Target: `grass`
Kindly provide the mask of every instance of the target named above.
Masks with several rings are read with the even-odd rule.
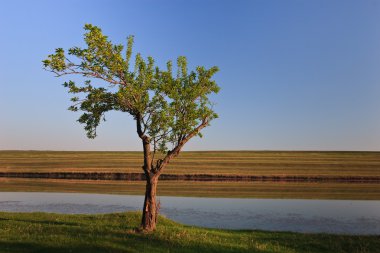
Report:
[[[230,174],[234,175],[281,176],[287,175],[292,176],[380,176],[380,152],[318,152],[284,151],[202,151],[198,152],[182,152],[179,157],[172,161],[164,173],[177,174]],[[142,152],[69,152],[47,151],[0,151],[0,171],[29,172],[142,172],[141,168],[143,159]]]
[[[378,184],[350,183],[302,183],[288,182],[284,183],[278,182],[200,182],[178,181],[160,181],[158,185],[158,195],[163,196],[213,197],[251,198],[314,199],[345,199],[368,200],[380,200],[380,188]],[[39,192],[71,192],[94,193],[126,194],[133,195],[144,195],[145,187],[145,183],[137,181],[110,181],[76,180],[28,179],[16,178],[12,179],[4,178],[0,178],[0,192],[3,191],[13,192],[17,191],[26,192],[32,191]]]
[[[103,252],[215,252],[221,253],[226,252],[248,252],[269,253],[273,252],[294,253],[333,252],[338,253],[342,252],[373,253],[380,252],[380,236],[359,236],[316,234],[307,234],[284,232],[240,231],[209,229],[181,225],[163,217],[159,217],[157,232],[149,234],[138,233],[134,230],[139,225],[140,215],[136,212],[125,213],[94,215],[70,215],[39,213],[0,213],[0,252],[14,253],[19,252],[71,252],[90,253]]]

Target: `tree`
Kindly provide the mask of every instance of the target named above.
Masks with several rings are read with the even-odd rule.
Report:
[[[139,52],[135,55],[134,68],[130,68],[134,36],[128,36],[126,51],[122,45],[114,44],[102,33],[101,29],[90,24],[86,24],[84,38],[87,48],[74,47],[70,48],[67,53],[61,48],[57,48],[54,54],[49,55],[43,62],[44,69],[54,73],[58,77],[66,75],[79,75],[84,77],[83,84],[79,85],[72,81],[68,81],[63,84],[73,96],[70,100],[74,103],[68,109],[72,111],[82,111],[83,113],[78,120],[84,127],[88,138],[96,138],[96,129],[104,118],[105,113],[112,110],[125,112],[133,116],[136,123],[137,133],[142,142],[144,155],[144,159],[142,168],[146,178],[146,188],[141,227],[144,231],[151,231],[155,229],[158,210],[156,200],[156,190],[159,177],[169,162],[178,155],[185,144],[192,138],[196,136],[202,137],[200,131],[209,125],[211,120],[217,118],[217,114],[213,110],[213,105],[209,99],[209,95],[219,91],[219,87],[211,77],[219,70],[215,66],[208,69],[199,65],[194,71],[189,72],[187,66],[187,59],[183,56],[177,57],[177,64],[176,75],[173,75],[172,62],[167,62],[166,71],[156,66],[153,57],[148,57],[145,61]],[[102,85],[92,85],[91,80],[101,80]]]

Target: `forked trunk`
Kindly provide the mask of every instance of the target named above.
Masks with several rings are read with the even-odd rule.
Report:
[[[156,198],[156,190],[157,186],[158,178],[147,178],[145,197],[143,210],[141,226],[143,230],[149,232],[155,230],[156,226],[157,219],[158,213],[158,208]]]

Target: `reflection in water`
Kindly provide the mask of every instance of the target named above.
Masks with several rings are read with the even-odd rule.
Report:
[[[293,200],[271,199],[242,199],[218,198],[170,197],[159,197],[161,204],[161,214],[171,219],[185,224],[205,227],[239,229],[255,229],[285,231],[308,232],[344,233],[351,234],[380,234],[380,201],[319,200]],[[137,196],[100,194],[64,193],[42,193],[0,192],[0,211],[25,212],[37,212],[35,211],[62,213],[101,213],[122,212],[132,210],[141,210],[143,202],[143,196]]]

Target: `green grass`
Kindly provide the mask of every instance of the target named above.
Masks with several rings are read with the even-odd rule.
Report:
[[[182,152],[169,166],[164,173],[181,174],[224,174],[269,176],[273,175],[319,176],[380,176],[380,152],[318,152],[284,151],[201,151],[199,152]],[[0,171],[31,172],[59,172],[63,171],[88,172],[142,172],[141,168],[143,159],[142,152],[68,152],[46,151],[0,151]]]
[[[250,252],[269,253],[273,252],[294,253],[333,252],[338,253],[342,252],[373,253],[380,252],[380,236],[358,236],[315,234],[307,234],[283,232],[244,231],[209,229],[181,225],[165,218],[159,217],[157,232],[146,234],[134,232],[140,221],[140,216],[137,212],[125,213],[98,215],[70,215],[39,213],[0,213],[0,252],[14,253],[23,252],[78,252],[82,253],[91,252],[195,252],[216,252],[220,253],[227,252]]]
[[[213,197],[250,198],[309,199],[340,199],[373,200],[380,200],[380,188],[378,184],[350,183],[326,183],[266,182],[203,182],[181,181],[159,181],[158,188],[158,196]],[[0,192],[4,191],[13,192],[27,192],[31,191],[38,192],[71,192],[94,193],[126,194],[133,195],[144,195],[145,187],[145,183],[137,181],[105,181],[82,180],[44,179],[0,178]]]

